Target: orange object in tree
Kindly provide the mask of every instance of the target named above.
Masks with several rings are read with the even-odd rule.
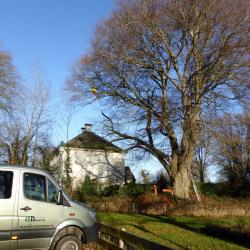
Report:
[[[96,96],[97,94],[97,89],[94,87],[93,87],[89,90]]]

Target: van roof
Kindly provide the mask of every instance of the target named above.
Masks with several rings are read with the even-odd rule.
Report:
[[[42,171],[40,172],[49,173],[45,170],[40,168],[27,166],[15,165],[4,164],[0,164],[0,168],[12,169],[27,170]]]

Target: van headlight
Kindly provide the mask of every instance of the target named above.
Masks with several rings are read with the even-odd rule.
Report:
[[[96,222],[97,220],[97,216],[95,211],[89,211],[89,214],[92,219]]]

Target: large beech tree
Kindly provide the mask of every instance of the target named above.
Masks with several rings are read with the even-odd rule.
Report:
[[[107,130],[118,140],[123,140],[127,142],[130,149],[139,149],[156,157],[167,171],[172,180],[175,194],[179,197],[188,198],[190,182],[189,172],[198,138],[203,111],[208,111],[228,99],[233,100],[247,93],[244,89],[249,83],[247,73],[249,69],[249,21],[248,14],[249,0],[131,0],[118,2],[118,6],[111,16],[97,27],[89,52],[82,56],[73,68],[72,77],[68,83],[68,87],[73,99],[77,101],[89,102],[96,100],[102,103],[104,118]]]

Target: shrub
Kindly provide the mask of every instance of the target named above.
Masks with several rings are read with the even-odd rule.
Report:
[[[226,183],[212,183],[208,182],[210,183],[198,183],[198,186],[200,191],[203,195],[212,196],[226,196],[228,195],[228,191],[226,187],[227,186]]]
[[[86,201],[87,198],[93,196],[100,196],[101,194],[100,190],[101,186],[101,185],[97,179],[91,179],[90,176],[87,175],[84,180],[78,187],[76,191],[77,192],[79,197],[80,197],[81,201]]]
[[[101,193],[100,195],[104,197],[106,197],[115,196],[119,194],[119,185],[118,185],[113,184],[109,185],[102,187]]]
[[[119,185],[114,182],[115,181],[109,180],[105,183],[101,183],[96,179],[91,179],[90,176],[86,176],[83,182],[79,184],[77,188],[72,192],[73,197],[78,200],[85,202],[90,201],[96,198],[105,197],[113,197],[117,196],[124,197],[136,198],[140,196],[150,192],[151,186],[152,185],[146,184],[142,184],[130,183],[123,186]]]
[[[217,183],[198,183],[199,189],[203,195],[211,196],[215,196],[226,197],[224,196],[231,197],[240,197],[245,198],[250,197],[250,185],[248,184],[246,184],[241,187],[236,189],[232,188],[232,187],[229,182],[221,182]]]
[[[130,183],[125,185],[121,187],[120,187],[119,191],[119,195],[122,196],[126,196],[130,197],[135,198],[144,194],[150,191],[150,186],[148,185],[132,183]]]
[[[111,177],[109,177],[106,181],[105,183],[102,183],[100,193],[101,196],[104,197],[114,196],[118,195],[120,185],[118,185],[115,178]]]

